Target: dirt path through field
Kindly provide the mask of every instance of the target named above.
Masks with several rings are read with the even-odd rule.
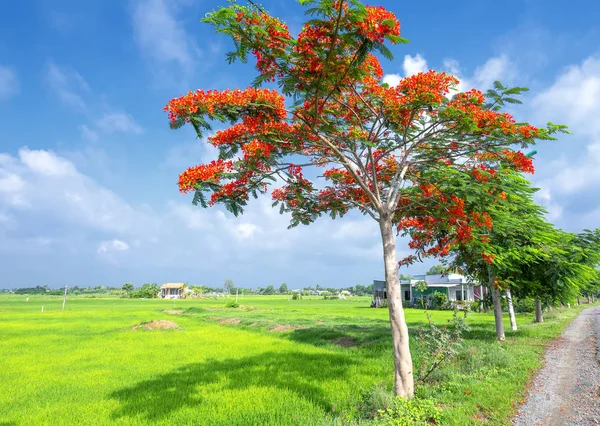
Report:
[[[600,307],[593,307],[584,310],[567,328],[560,337],[551,344],[545,355],[545,364],[532,383],[526,400],[513,420],[513,424],[518,426],[557,425],[579,425],[583,426],[600,425]]]

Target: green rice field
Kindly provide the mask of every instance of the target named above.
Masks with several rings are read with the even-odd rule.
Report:
[[[369,309],[370,298],[291,300],[290,296],[245,296],[239,308],[226,308],[226,303],[234,299],[180,300],[153,300],[70,297],[65,312],[61,311],[62,297],[32,296],[27,303],[24,296],[1,295],[0,306],[0,425],[280,425],[339,425],[370,424],[368,396],[376,388],[392,389],[393,367],[387,309]],[[485,424],[496,425],[507,424],[539,362],[542,350],[584,306],[549,312],[544,324],[533,324],[531,314],[518,316],[520,331],[507,333],[507,342],[496,343],[492,314],[470,313],[467,319],[471,327],[459,356],[434,374],[430,382],[417,388],[418,398],[431,398],[442,411],[442,424],[453,425]],[[409,309],[405,313],[412,332],[427,319],[423,310]],[[155,320],[173,321],[178,328],[144,330],[133,326]],[[430,311],[433,321],[441,323],[452,317],[449,311]],[[415,365],[419,365],[422,351],[413,339],[412,349]]]

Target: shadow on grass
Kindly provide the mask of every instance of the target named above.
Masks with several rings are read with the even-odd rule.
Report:
[[[390,341],[390,327],[387,325],[351,325],[345,324],[343,325],[320,325],[298,329],[286,336],[290,340],[301,343],[310,344],[316,346],[323,346],[330,345],[341,339],[346,339],[346,342],[352,342],[347,346],[360,346],[368,344],[373,344],[384,343]]]
[[[251,387],[266,387],[290,391],[307,400],[318,405],[328,412],[332,412],[332,404],[327,398],[321,386],[326,380],[337,380],[347,378],[349,366],[359,363],[350,357],[334,354],[308,354],[300,352],[268,352],[256,356],[221,360],[208,360],[203,363],[188,364],[173,371],[113,392],[110,397],[119,401],[120,408],[112,413],[111,418],[116,419],[123,417],[140,415],[151,421],[167,417],[170,413],[185,407],[193,407],[207,402],[202,387],[212,385],[211,389],[228,390],[241,390]]]

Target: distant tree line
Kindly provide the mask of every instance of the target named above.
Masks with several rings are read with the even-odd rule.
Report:
[[[277,287],[274,284],[256,288],[236,287],[233,280],[227,279],[221,288],[202,285],[189,284],[186,286],[197,294],[229,294],[264,295],[283,295],[295,293],[310,295],[316,292],[327,292],[333,295],[346,291],[358,296],[368,295],[372,294],[373,285],[358,285],[339,288],[320,286],[322,285],[308,286],[291,290],[287,284],[283,283]],[[120,287],[108,286],[94,286],[84,287],[78,286],[68,287],[68,295],[105,294],[133,298],[157,298],[160,292],[160,286],[155,283],[145,283],[137,289],[133,283],[127,282]],[[43,286],[25,287],[11,290],[3,288],[2,292],[11,292],[15,294],[32,295],[64,295],[64,288],[52,289],[47,284]]]

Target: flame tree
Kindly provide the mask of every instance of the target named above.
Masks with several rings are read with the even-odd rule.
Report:
[[[383,71],[377,56],[392,58],[387,45],[407,42],[400,35],[400,23],[394,14],[381,7],[365,6],[354,0],[300,0],[311,16],[294,39],[285,23],[256,6],[229,5],[211,12],[203,21],[212,24],[217,32],[230,36],[236,48],[227,55],[230,62],[254,57],[258,74],[251,87],[241,90],[196,90],[170,101],[165,107],[173,129],[190,123],[200,138],[217,121],[230,125],[208,137],[208,142],[219,149],[219,159],[189,168],[179,176],[180,192],[194,192],[193,202],[204,207],[222,204],[235,215],[242,213],[250,197],[269,192],[275,204],[292,217],[290,226],[307,225],[326,213],[335,218],[355,209],[378,222],[382,240],[386,283],[394,352],[396,395],[410,399],[414,394],[413,369],[397,271],[398,264],[410,264],[422,256],[445,256],[455,243],[471,239],[475,228],[493,226],[484,206],[503,196],[486,177],[490,160],[520,171],[533,171],[531,159],[510,147],[531,145],[537,139],[549,139],[559,127],[551,124],[542,129],[515,120],[500,108],[506,102],[514,103],[522,88],[505,89],[491,102],[478,89],[454,94],[459,80],[445,73],[430,71],[405,78],[394,88],[382,83]],[[395,233],[409,233],[415,254],[399,261],[396,254]],[[482,257],[492,262],[491,255],[482,250]],[[265,83],[278,89],[260,88]],[[317,189],[315,178],[324,181]],[[316,168],[316,172],[308,173],[307,168]]]

